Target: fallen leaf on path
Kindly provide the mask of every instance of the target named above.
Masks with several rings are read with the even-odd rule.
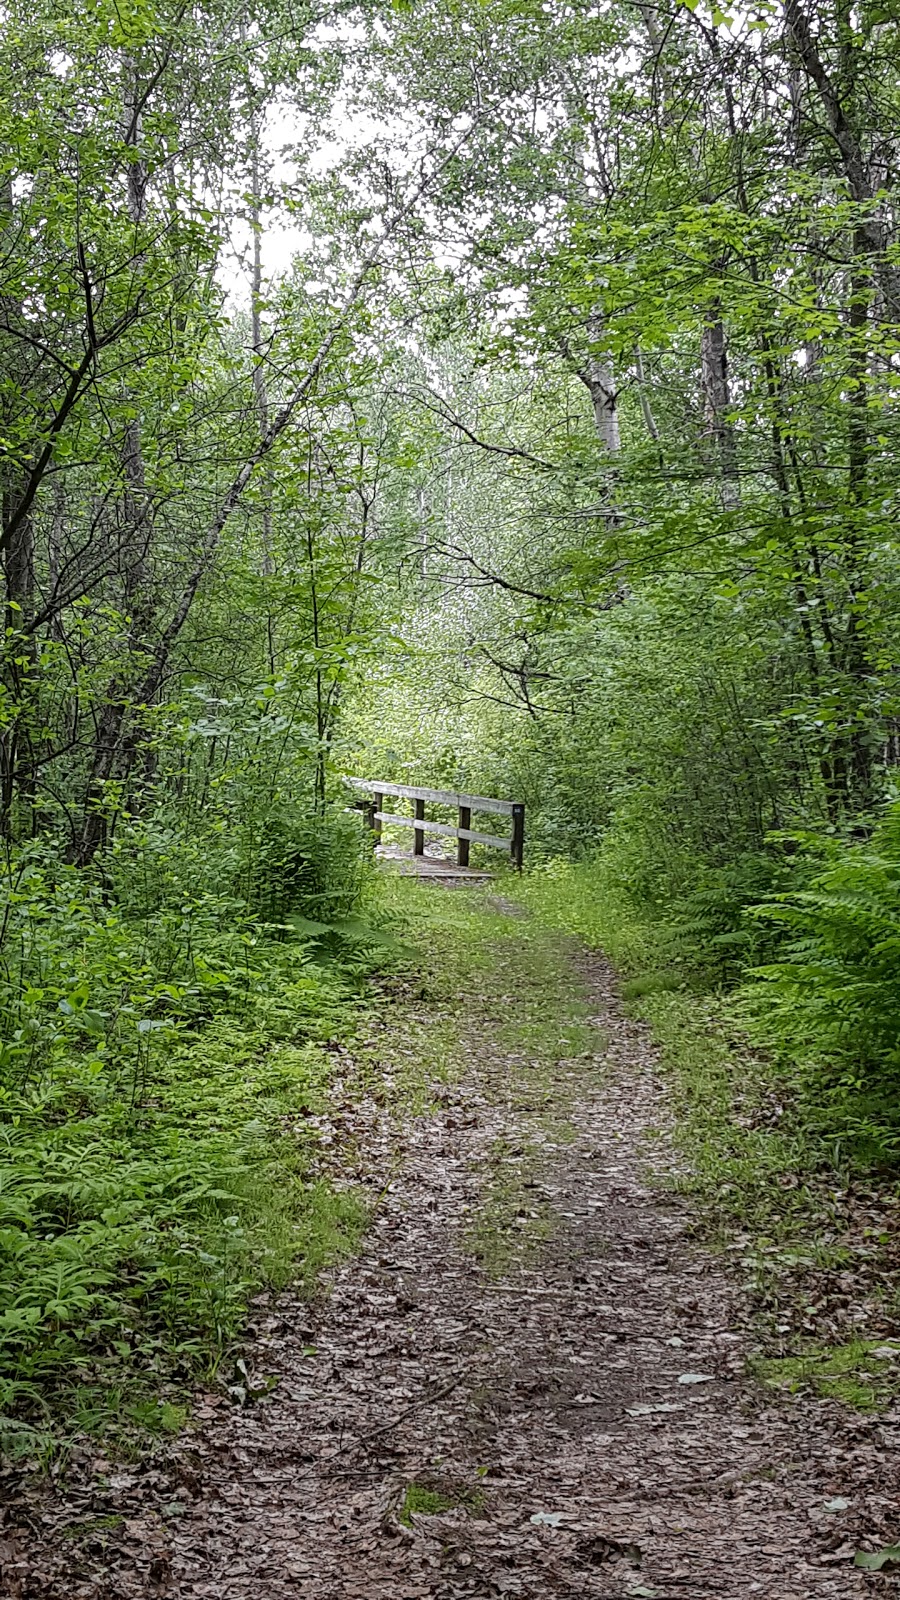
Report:
[[[900,1545],[892,1545],[873,1553],[862,1551],[857,1552],[854,1561],[855,1566],[864,1570],[878,1572],[890,1567],[900,1566]]]

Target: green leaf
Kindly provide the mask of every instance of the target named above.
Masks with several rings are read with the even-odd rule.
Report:
[[[891,1545],[877,1552],[858,1551],[854,1559],[854,1566],[867,1571],[880,1572],[887,1567],[900,1566],[900,1545]]]
[[[312,937],[320,937],[333,931],[333,925],[316,921],[297,913],[289,913],[284,923],[298,933]]]

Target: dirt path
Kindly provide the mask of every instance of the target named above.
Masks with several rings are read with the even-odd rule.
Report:
[[[620,1014],[607,968],[597,960],[585,969],[593,1009],[607,1044],[595,1061],[570,1065],[575,1141],[550,1148],[524,1210],[550,1207],[556,1227],[538,1254],[495,1281],[480,1269],[466,1243],[489,1153],[501,1136],[514,1152],[522,1114],[491,1083],[509,1062],[485,1060],[444,1096],[440,1109],[413,1124],[406,1168],[385,1195],[362,1256],[339,1273],[333,1293],[318,1316],[288,1301],[259,1319],[254,1368],[280,1379],[270,1398],[250,1409],[208,1405],[195,1440],[154,1483],[119,1474],[119,1503],[132,1510],[104,1581],[71,1582],[67,1596],[167,1595],[186,1600],[451,1600],[462,1596],[620,1600],[626,1597],[827,1600],[894,1591],[895,1580],[855,1572],[852,1557],[862,1535],[890,1542],[897,1478],[887,1476],[900,1420],[857,1418],[829,1403],[773,1402],[743,1378],[745,1308],[715,1259],[691,1241],[685,1209],[646,1178],[648,1156],[660,1172],[674,1160],[664,1132],[665,1100],[644,1029]],[[104,1504],[115,1504],[115,1476]]]

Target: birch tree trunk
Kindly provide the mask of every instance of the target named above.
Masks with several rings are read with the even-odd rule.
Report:
[[[723,504],[727,510],[735,509],[740,503],[737,452],[733,428],[729,419],[731,401],[728,371],[726,337],[717,302],[713,304],[701,333],[701,368],[704,408],[708,425],[716,444],[721,481],[721,491]]]
[[[611,357],[603,350],[606,342],[603,320],[599,312],[592,312],[588,320],[588,332],[591,343],[591,352],[579,375],[590,393],[598,437],[608,452],[614,456],[620,452],[621,443],[614,372]]]
[[[637,377],[639,397],[643,419],[649,435],[654,444],[659,444],[660,438],[659,430],[647,392],[646,376],[641,349],[637,347],[635,351],[635,372]]]
[[[269,401],[264,364],[266,349],[262,313],[263,272],[262,267],[262,190],[260,156],[261,148],[260,106],[257,100],[250,111],[248,144],[250,161],[249,213],[252,238],[251,297],[251,342],[253,365],[253,385],[259,429],[259,441],[265,440],[269,425]],[[273,569],[272,532],[273,485],[271,472],[267,464],[263,470],[262,493],[262,574],[269,576]],[[247,36],[246,21],[241,19],[240,36],[242,46],[246,46]],[[271,619],[268,624],[270,670],[273,666]]]
[[[269,426],[269,401],[264,364],[266,349],[262,315],[262,199],[260,165],[260,132],[258,111],[253,111],[250,129],[250,217],[252,233],[251,332],[254,395],[256,404],[260,441],[265,439]],[[261,489],[262,507],[262,549],[261,570],[264,577],[271,576],[274,569],[273,550],[273,509],[274,487],[269,464],[263,466]],[[275,672],[275,644],[272,613],[266,610],[267,663],[270,674]]]

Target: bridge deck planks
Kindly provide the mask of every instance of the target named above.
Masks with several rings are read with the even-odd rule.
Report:
[[[379,846],[376,850],[376,856],[380,864],[385,864],[404,875],[413,875],[428,879],[462,881],[474,883],[493,881],[494,875],[488,870],[460,867],[453,859],[407,853],[394,846]]]

